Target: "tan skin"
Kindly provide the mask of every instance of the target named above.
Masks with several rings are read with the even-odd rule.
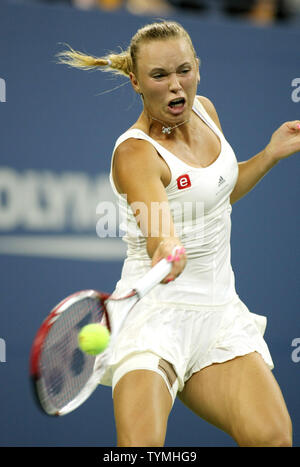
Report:
[[[220,141],[210,128],[193,113],[192,108],[199,79],[198,62],[185,38],[154,41],[141,44],[136,73],[131,73],[130,78],[134,90],[143,96],[144,109],[133,127],[141,129],[189,165],[196,167],[206,167],[215,161],[220,151]],[[192,375],[178,396],[186,406],[198,415],[231,435],[239,446],[292,446],[292,430],[291,421],[280,389],[273,375],[259,354],[254,352],[226,362],[209,366]],[[146,370],[135,370],[124,375],[116,386],[113,393],[118,446],[164,446],[168,417],[172,406],[170,394],[161,376],[154,372]],[[113,168],[113,176],[118,192],[127,194],[128,203],[143,202],[149,207],[153,201],[168,201],[165,188],[171,180],[169,168],[150,143],[143,140],[129,139],[121,144],[116,150]],[[300,121],[284,123],[272,136],[271,140],[263,151],[247,161],[239,164],[239,177],[230,199],[232,204],[249,192],[264,175],[280,160],[300,150]],[[151,233],[151,220],[150,215],[138,217],[142,230],[148,228],[147,249],[153,265],[160,259],[170,255],[174,246],[182,244],[174,234],[172,220],[170,215],[171,231],[163,232],[158,224]],[[187,103],[179,115],[170,114],[167,103],[176,97],[185,97]],[[173,263],[171,272],[164,281],[176,278],[185,267],[187,257],[183,254],[180,260]],[[220,123],[214,106],[207,98],[199,97],[202,104],[221,130]],[[162,125],[150,117],[156,118],[172,126],[189,119],[188,123],[176,128],[169,136],[161,133]],[[135,184],[128,174],[135,173]]]

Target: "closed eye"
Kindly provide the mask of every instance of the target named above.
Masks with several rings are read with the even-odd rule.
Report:
[[[186,74],[191,70],[189,69],[184,69],[179,72],[185,74]]]
[[[160,79],[166,77],[168,74],[169,73],[163,70],[158,70],[154,72],[153,71],[152,78],[156,79]],[[186,74],[190,72],[191,70],[191,68],[189,67],[184,67],[182,68],[178,68],[176,73],[179,74]]]
[[[159,73],[160,74],[156,74],[152,76],[154,79],[159,79],[165,76],[165,74]]]
[[[156,74],[152,76],[154,79],[160,79],[166,76],[166,74]],[[184,69],[186,70],[182,70],[177,73],[179,74],[187,74],[190,70],[188,69]]]

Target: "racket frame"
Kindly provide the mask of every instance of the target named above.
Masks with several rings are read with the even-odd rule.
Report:
[[[88,298],[94,298],[99,299],[103,306],[106,324],[107,328],[111,333],[111,329],[108,314],[104,305],[109,296],[109,294],[102,293],[92,289],[87,289],[76,292],[68,296],[60,302],[53,308],[40,327],[34,339],[31,351],[30,360],[30,374],[36,400],[45,413],[52,416],[59,416],[72,410],[65,411],[65,409],[70,403],[66,405],[63,409],[59,410],[52,404],[48,397],[44,379],[40,369],[40,360],[43,348],[43,344],[53,325],[62,314],[65,311],[71,306],[83,299]],[[91,389],[91,382],[93,379],[93,373],[83,388],[72,402],[77,401],[77,406],[84,402],[95,388],[95,384],[92,385],[93,389]],[[87,389],[87,393],[85,399],[83,394],[86,387]]]

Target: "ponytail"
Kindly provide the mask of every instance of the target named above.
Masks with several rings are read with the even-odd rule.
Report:
[[[66,50],[55,55],[58,59],[58,63],[63,64],[80,69],[85,70],[92,70],[99,69],[102,71],[109,71],[118,74],[124,75],[128,77],[132,69],[132,64],[130,54],[128,50],[119,54],[112,53],[102,57],[97,57],[85,54],[81,52],[75,50],[67,44],[70,50]]]

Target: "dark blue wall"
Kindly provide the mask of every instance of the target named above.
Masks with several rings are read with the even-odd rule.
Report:
[[[37,409],[32,399],[28,378],[28,361],[31,342],[41,321],[55,303],[71,292],[85,288],[112,290],[120,274],[122,253],[116,255],[120,239],[97,239],[95,207],[99,201],[112,198],[106,182],[112,147],[117,136],[135,121],[142,106],[128,84],[111,93],[99,94],[127,81],[97,72],[83,72],[56,65],[53,57],[62,47],[59,43],[65,42],[80,50],[99,55],[119,46],[125,48],[136,29],[152,19],[135,16],[126,13],[85,12],[65,7],[25,7],[0,3],[0,76],[7,86],[0,91],[0,258],[1,270],[0,293],[0,333],[2,352],[0,356],[0,445],[5,446],[115,446],[115,432],[110,388],[102,387],[77,411],[58,420],[45,417]],[[266,336],[275,364],[274,373],[280,384],[294,423],[294,444],[300,446],[299,358],[292,358],[292,340],[300,336],[299,315],[299,154],[277,165],[254,190],[233,208],[232,255],[238,293],[253,312],[266,315],[268,319]],[[266,29],[233,22],[190,16],[177,17],[189,31],[202,62],[199,93],[212,99],[218,111],[222,126],[240,161],[249,158],[263,148],[274,130],[284,121],[300,118],[299,92],[291,85],[293,79],[300,77],[299,54],[300,31],[281,27]],[[229,446],[234,444],[228,436],[198,419],[177,401],[170,417],[166,446]]]

